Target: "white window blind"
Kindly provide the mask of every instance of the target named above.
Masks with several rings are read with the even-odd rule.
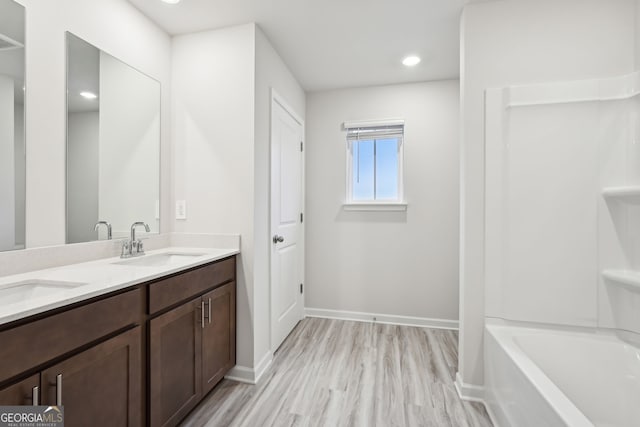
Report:
[[[363,127],[347,128],[347,139],[350,140],[373,139],[394,138],[402,138],[404,131],[404,125],[393,125],[389,126]]]

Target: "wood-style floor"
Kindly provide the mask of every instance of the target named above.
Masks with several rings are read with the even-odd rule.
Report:
[[[422,426],[432,427],[451,426],[488,427],[492,426],[483,404],[460,401],[454,387],[454,377],[457,370],[457,332],[445,330],[312,318],[308,318],[299,323],[277,352],[272,364],[259,383],[255,386],[224,380],[216,388],[184,422],[183,426],[196,427],[205,426],[209,427],[316,426],[363,426],[367,427]]]

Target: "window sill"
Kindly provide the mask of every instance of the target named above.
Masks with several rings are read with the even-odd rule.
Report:
[[[342,208],[346,211],[407,211],[407,203],[391,202],[374,202],[372,203],[344,203]]]

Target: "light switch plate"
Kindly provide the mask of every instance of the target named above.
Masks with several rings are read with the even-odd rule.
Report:
[[[176,203],[176,210],[175,215],[177,220],[186,220],[187,217],[186,212],[186,201],[184,200],[177,200]]]

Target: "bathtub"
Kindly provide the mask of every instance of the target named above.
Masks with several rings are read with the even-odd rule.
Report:
[[[566,331],[494,324],[488,324],[485,328],[485,399],[488,409],[499,427],[545,427],[566,426],[585,427],[599,426],[640,427],[640,349],[622,341],[613,334]]]

